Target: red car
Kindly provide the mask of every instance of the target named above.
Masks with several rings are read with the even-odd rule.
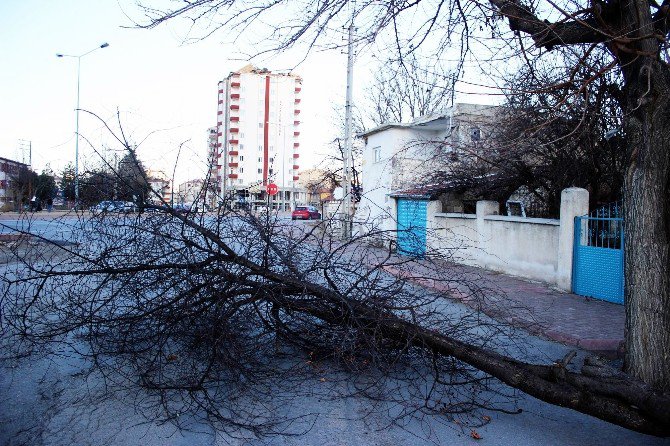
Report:
[[[317,209],[312,206],[297,206],[291,215],[293,221],[294,220],[298,219],[305,220],[320,219],[321,215]]]

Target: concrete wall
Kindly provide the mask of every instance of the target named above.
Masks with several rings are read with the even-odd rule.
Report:
[[[446,257],[455,262],[479,267],[514,275],[555,284],[563,290],[570,291],[572,279],[572,255],[574,224],[574,217],[588,213],[588,193],[585,189],[572,188],[562,191],[561,220],[499,216],[497,202],[482,201],[477,202],[477,215],[435,212],[438,206],[429,207],[428,218],[427,251]]]

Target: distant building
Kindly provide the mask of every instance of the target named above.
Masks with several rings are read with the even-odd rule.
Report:
[[[0,207],[2,207],[9,203],[13,203],[14,198],[12,192],[12,182],[14,177],[18,174],[21,169],[28,169],[30,165],[16,161],[0,157]]]
[[[160,171],[148,170],[147,175],[148,182],[150,187],[153,192],[149,195],[149,200],[157,204],[162,201],[168,203],[172,203],[172,192],[171,181],[164,172]]]
[[[316,205],[324,202],[333,200],[333,193],[336,187],[336,175],[332,172],[323,169],[311,168],[302,172],[299,184],[306,192],[306,203],[314,204]]]
[[[204,187],[205,181],[201,179],[195,179],[179,184],[177,195],[175,198],[175,203],[189,203],[202,202],[206,194],[205,188]]]
[[[275,73],[248,65],[230,75],[218,84],[217,140],[217,176],[220,194],[242,198],[251,203],[265,204],[265,186],[270,183],[278,184],[279,192],[275,197],[273,206],[286,211],[292,203],[305,201],[305,191],[298,187],[299,174],[300,98],[302,79],[293,73]]]

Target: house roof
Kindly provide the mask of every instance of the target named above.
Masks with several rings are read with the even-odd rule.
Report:
[[[385,130],[393,128],[403,128],[419,130],[425,130],[432,131],[448,129],[451,124],[448,116],[444,115],[428,115],[426,116],[422,116],[408,123],[387,123],[368,130],[365,132],[358,135],[361,137],[366,137]]]
[[[448,182],[437,184],[414,186],[410,188],[394,191],[393,191],[388,195],[395,198],[406,198],[423,199],[434,200],[438,198],[440,194],[462,188],[463,185],[455,182]]]
[[[28,164],[17,161],[10,159],[2,157],[0,157],[0,161],[5,162],[6,162],[18,165],[29,166]]]
[[[389,196],[396,198],[407,198],[436,200],[441,194],[454,191],[459,192],[472,191],[476,191],[484,185],[494,182],[500,176],[496,174],[487,174],[485,175],[475,176],[467,178],[458,178],[446,179],[438,183],[422,185],[417,185],[401,190],[392,191]]]

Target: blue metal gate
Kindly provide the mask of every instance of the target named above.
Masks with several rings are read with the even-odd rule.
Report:
[[[619,217],[619,205],[614,212],[610,212],[611,208],[600,209],[594,212],[594,216],[575,217],[573,264],[573,292],[582,295],[620,304],[624,304],[624,258],[623,253],[624,241],[623,218]]]
[[[424,257],[426,250],[426,240],[427,200],[423,200],[400,198],[397,202],[397,233],[398,253],[404,255],[416,257]]]

